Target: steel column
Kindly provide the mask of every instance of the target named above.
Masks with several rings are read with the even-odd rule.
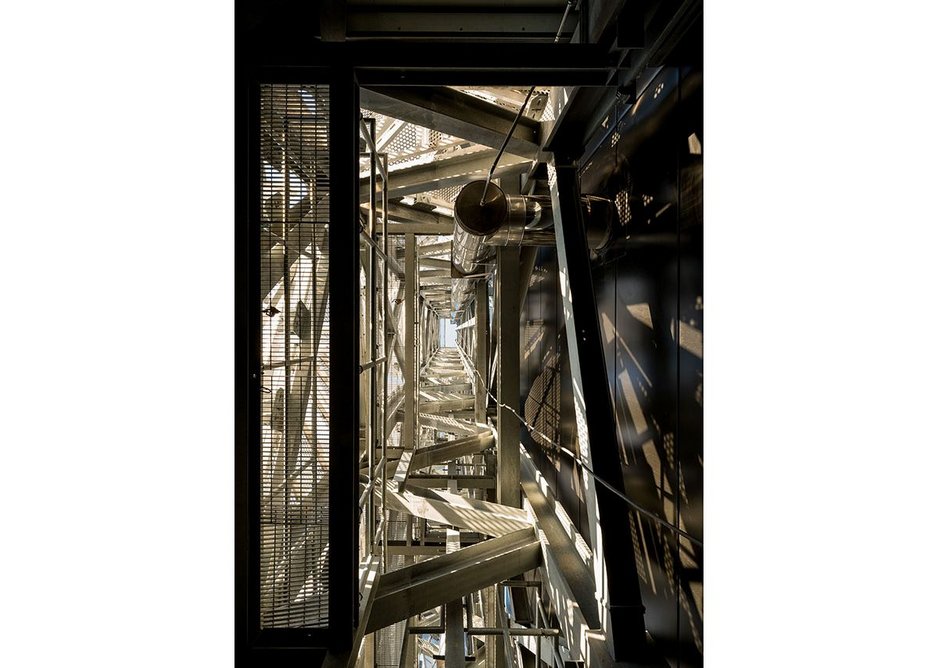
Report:
[[[486,280],[480,280],[476,282],[475,333],[475,349],[474,354],[475,368],[478,374],[473,378],[475,389],[475,421],[479,423],[486,423],[486,416],[488,380],[488,293]]]
[[[374,147],[376,123],[374,119],[367,119],[365,129],[370,140],[370,205],[366,232],[371,243],[367,244],[367,263],[365,269],[365,325],[366,347],[371,360],[378,359],[377,335],[376,272],[376,243],[373,241],[376,223],[377,181],[378,162]],[[364,379],[367,388],[366,419],[366,439],[368,456],[370,493],[365,520],[369,555],[374,553],[373,539],[376,528],[376,519],[374,515],[374,494],[372,476],[376,460],[377,422],[377,368],[373,363]]]
[[[573,379],[574,400],[580,456],[587,469],[602,471],[605,479],[624,493],[613,410],[607,379],[585,230],[580,202],[577,168],[572,159],[556,156],[552,164],[551,195],[554,214],[567,345]],[[641,600],[630,532],[612,528],[626,515],[627,509],[608,487],[598,486],[590,470],[583,470],[583,481],[594,557],[594,573],[597,590],[603,604],[600,610],[609,650],[617,660],[635,660],[645,655],[644,607]],[[603,531],[603,519],[607,524],[608,531]]]
[[[518,288],[519,272],[519,253],[517,248],[501,247],[497,250],[496,288],[496,303],[499,314],[498,341],[499,359],[498,370],[498,410],[497,419],[498,441],[497,445],[498,503],[514,507],[520,507],[520,457],[519,442],[520,426],[517,415],[520,408],[520,390],[519,386],[520,364],[519,292]]]
[[[445,618],[445,665],[449,668],[463,668],[465,664],[465,640],[463,618],[463,606],[461,598],[455,598],[445,604],[444,610]],[[447,529],[446,550],[447,554],[458,552],[460,548],[459,530]],[[450,470],[454,472],[455,464],[450,464]]]
[[[357,586],[358,536],[355,519],[358,506],[358,477],[357,448],[347,446],[358,441],[358,370],[359,322],[358,309],[359,263],[358,217],[359,203],[356,188],[359,179],[357,158],[359,148],[358,95],[351,70],[339,70],[330,91],[330,210],[329,243],[330,375],[329,396],[330,412],[329,435],[330,496],[329,603],[330,642],[335,650],[350,647],[353,629],[358,619],[358,590]]]

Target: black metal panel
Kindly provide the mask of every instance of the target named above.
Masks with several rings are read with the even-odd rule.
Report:
[[[330,385],[331,420],[330,437],[335,446],[330,450],[330,521],[331,547],[330,648],[339,650],[349,648],[358,617],[357,567],[358,547],[357,515],[358,501],[358,467],[357,462],[359,421],[359,281],[360,251],[357,225],[359,208],[358,193],[358,90],[351,68],[333,68],[332,99],[330,124],[332,177],[330,242],[331,268],[331,377],[338,380]]]
[[[657,648],[673,666],[702,666],[703,473],[702,430],[703,363],[701,356],[703,319],[702,282],[702,156],[691,152],[692,144],[703,142],[701,73],[699,68],[667,68],[648,82],[640,114],[622,104],[615,123],[581,167],[582,191],[616,199],[620,218],[619,238],[607,255],[594,259],[593,274],[608,386],[613,398],[624,485],[628,498],[648,514],[641,514],[620,498],[620,518],[627,518],[648,629]],[[522,402],[549,403],[538,380],[546,371],[558,324],[562,327],[555,251],[542,248],[522,312],[522,325],[530,329],[522,339]],[[525,433],[523,440],[541,472],[554,487],[565,509],[577,523],[579,481],[571,475],[570,458],[545,448]],[[563,446],[576,450],[574,429],[561,426],[574,411],[560,402],[559,432]],[[569,370],[561,365],[562,396],[570,397]],[[691,538],[680,535],[671,526],[679,525]],[[577,528],[586,535],[585,515]]]

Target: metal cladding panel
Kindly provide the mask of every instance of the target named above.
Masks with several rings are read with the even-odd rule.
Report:
[[[626,113],[603,149],[614,156],[614,178],[605,183],[605,194],[627,204],[619,242],[597,270],[600,321],[604,331],[610,386],[614,394],[619,442],[623,449],[625,487],[631,500],[645,512],[625,508],[633,538],[647,628],[672,665],[702,665],[702,576],[703,559],[702,342],[702,217],[696,204],[701,201],[702,187],[698,141],[702,142],[701,109],[694,80],[700,73],[667,68],[648,84],[642,104],[660,103],[658,116],[637,129],[632,126],[642,120]],[[643,133],[641,143],[630,140],[635,131]]]
[[[329,305],[329,86],[261,85],[261,169],[260,274],[261,343],[260,532],[260,625],[262,629],[325,628],[329,625],[329,462],[330,386]]]
[[[621,474],[630,503],[623,501],[615,525],[631,532],[647,629],[659,650],[672,666],[702,666],[703,608],[703,438],[703,333],[702,108],[699,70],[665,68],[648,84],[642,106],[658,106],[657,115],[641,116],[625,110],[596,151],[581,162],[582,191],[615,200],[619,216],[618,238],[608,251],[594,258],[593,275],[609,391],[613,398],[622,472],[596,471],[602,477]],[[563,402],[571,395],[569,366],[564,366],[563,316],[557,278],[558,267],[553,249],[541,249],[522,314],[522,400],[526,420],[548,436],[557,435],[561,446],[576,452],[575,431],[564,425],[574,409]],[[588,534],[585,514],[578,520],[580,476],[575,463],[546,438],[522,432],[526,448],[585,538]],[[560,396],[552,395],[550,378],[559,368]]]

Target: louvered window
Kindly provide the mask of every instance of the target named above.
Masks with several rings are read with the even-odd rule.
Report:
[[[260,279],[262,364],[260,462],[260,628],[324,628],[328,626],[329,538],[329,307],[329,86],[272,84],[261,86],[260,131],[261,166]]]

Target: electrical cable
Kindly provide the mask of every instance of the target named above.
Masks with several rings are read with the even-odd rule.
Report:
[[[507,146],[517,126],[536,87],[531,86],[509,129],[488,173],[480,200],[480,206],[485,206],[485,199],[490,183],[492,177],[499,161]],[[555,44],[559,42],[566,19],[570,10],[575,4],[575,0],[568,0],[561,21],[560,25],[553,41]]]

